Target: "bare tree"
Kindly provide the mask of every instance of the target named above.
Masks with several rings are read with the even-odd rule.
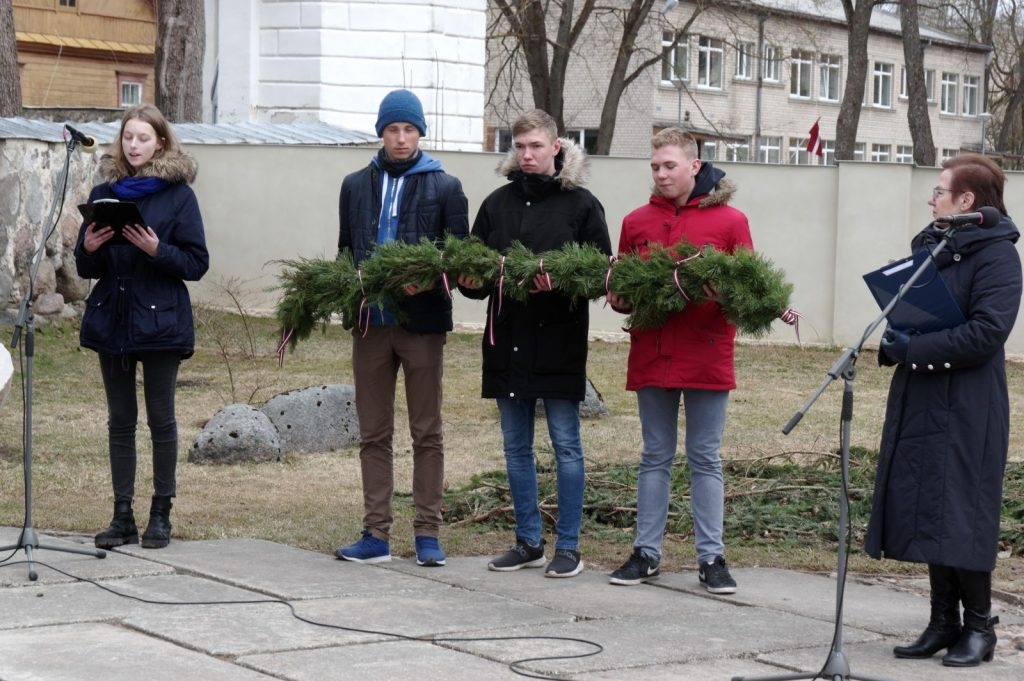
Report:
[[[21,115],[22,111],[21,91],[12,3],[8,0],[0,0],[0,116],[8,117]]]
[[[836,126],[836,160],[853,160],[867,74],[868,54],[868,41],[870,30],[870,17],[875,6],[881,4],[885,0],[841,0],[848,26],[848,71]]]
[[[205,20],[203,0],[161,0],[158,4],[158,21],[155,74],[156,82],[156,105],[169,120],[176,122],[200,122],[202,117],[202,70],[205,45]]]
[[[547,111],[556,121],[561,135],[565,132],[565,90],[567,71],[572,60],[587,61],[590,55],[578,53],[577,47],[581,34],[599,24],[607,29],[603,39],[587,41],[588,49],[608,50],[604,58],[614,57],[603,101],[596,151],[600,154],[610,153],[620,101],[629,85],[648,69],[663,62],[662,52],[646,47],[638,40],[658,0],[636,0],[599,5],[593,0],[493,0],[497,11],[488,28],[488,35],[495,52],[491,58],[498,60],[498,74],[488,101],[503,97],[518,109],[523,104],[515,101],[517,79],[528,78],[534,107]],[[708,2],[699,0],[683,28],[674,29],[675,37],[672,47],[678,42],[694,19]]]
[[[927,93],[923,60],[923,49],[921,41],[917,0],[900,0],[900,11],[907,84],[908,104],[907,118],[914,149],[914,163],[920,166],[934,166],[936,159],[934,144],[931,131],[927,100]]]

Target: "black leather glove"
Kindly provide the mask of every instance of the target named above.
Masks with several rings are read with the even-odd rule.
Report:
[[[904,332],[890,328],[883,333],[879,348],[879,364],[885,366],[892,366],[905,363],[909,348],[910,336]]]

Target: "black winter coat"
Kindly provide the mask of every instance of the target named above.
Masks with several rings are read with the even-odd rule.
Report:
[[[873,504],[865,546],[868,555],[980,571],[993,571],[996,561],[1003,479],[1009,440],[1009,407],[1004,346],[1015,322],[1021,298],[1022,280],[1021,263],[1014,244],[1020,233],[1007,217],[992,229],[963,228],[936,258],[940,273],[967,319],[964,325],[911,337],[906,363],[897,366],[891,382],[882,437]],[[933,249],[940,237],[930,227],[913,239],[913,249]]]
[[[581,401],[585,398],[589,319],[588,300],[574,300],[557,290],[532,294],[526,305],[488,290],[461,289],[468,297],[481,298],[489,295],[487,325],[483,338],[483,364],[482,397],[487,398],[513,398],[526,399],[549,398]],[[514,241],[519,241],[535,253],[558,249],[567,243],[592,244],[608,255],[612,251],[602,204],[582,185],[585,178],[585,154],[574,142],[562,138],[554,179],[520,172],[511,149],[498,171],[509,177],[510,183],[494,191],[482,202],[471,233],[499,252],[505,252]]]
[[[462,238],[468,235],[468,202],[459,180],[441,170],[406,175],[399,210],[399,222],[396,240],[412,244],[419,243],[423,236],[440,242],[446,233]],[[342,184],[339,200],[339,250],[349,248],[357,265],[369,256],[375,246],[381,210],[381,169],[372,161],[368,166],[345,177]],[[439,287],[406,298],[401,304],[401,327],[414,333],[440,333],[453,330],[452,303],[448,293]]]
[[[134,200],[147,224],[154,230],[160,241],[156,256],[152,258],[133,245],[116,245],[109,242],[92,254],[85,253],[83,244],[87,223],[81,225],[75,250],[76,267],[80,277],[98,280],[88,296],[80,331],[80,343],[83,347],[116,355],[150,352],[179,352],[184,358],[193,355],[195,338],[190,296],[184,281],[197,281],[208,271],[209,261],[202,218],[196,198],[189,184],[196,175],[195,162],[185,154],[169,153],[152,160],[139,174],[167,179],[172,184],[157,192]],[[101,171],[106,181],[92,188],[88,201],[115,197],[109,183],[119,179],[112,157],[105,157],[101,163]]]

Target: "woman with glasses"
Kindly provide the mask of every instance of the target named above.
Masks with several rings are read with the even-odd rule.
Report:
[[[912,329],[887,329],[879,347],[879,364],[896,367],[890,387],[880,449],[873,504],[865,546],[868,555],[928,564],[931,611],[929,625],[913,644],[893,648],[896,658],[927,658],[947,648],[942,664],[955,667],[976,666],[993,658],[998,618],[991,615],[991,576],[996,564],[1003,478],[1009,442],[1009,406],[1004,347],[1017,316],[1022,286],[1021,264],[1015,245],[1020,233],[1007,215],[1003,199],[1004,173],[990,158],[976,154],[963,154],[946,161],[930,202],[933,218],[975,211],[987,206],[997,209],[1003,218],[993,226],[968,225],[948,234],[950,227],[937,219],[912,239],[912,249],[932,251],[942,239],[949,237],[949,244],[935,257],[937,269],[967,320],[950,328],[918,334]]]

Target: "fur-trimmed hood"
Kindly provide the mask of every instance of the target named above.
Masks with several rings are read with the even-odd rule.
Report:
[[[585,185],[589,170],[586,152],[575,141],[565,138],[559,138],[561,148],[555,159],[556,177],[559,181],[562,191],[570,191]],[[516,159],[514,147],[511,147],[496,169],[496,174],[507,177],[519,170],[519,165]]]
[[[725,178],[725,172],[714,166],[708,161],[704,161],[695,178],[695,185],[688,201],[695,197],[702,196],[698,204],[700,208],[722,205],[727,205],[737,190],[736,184],[731,180]],[[651,191],[652,195],[662,197],[656,185]]]
[[[192,157],[183,152],[166,152],[152,159],[134,174],[138,177],[155,177],[163,179],[172,184],[190,184],[194,182],[198,171],[198,164]],[[105,154],[100,161],[100,173],[103,180],[108,183],[113,183],[126,177],[111,154]]]

